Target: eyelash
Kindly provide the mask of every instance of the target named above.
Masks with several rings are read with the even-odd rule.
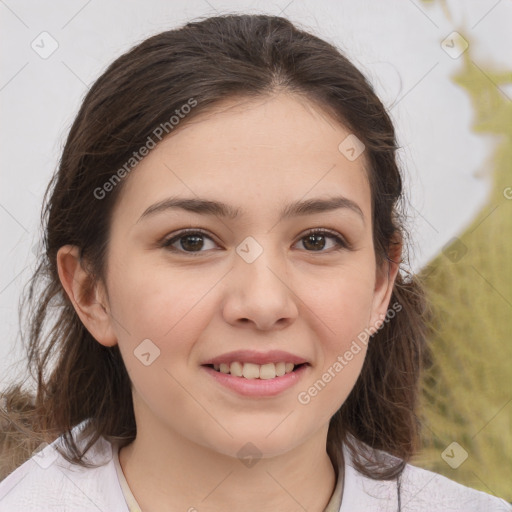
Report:
[[[195,257],[206,251],[186,251],[172,247],[172,244],[187,236],[194,235],[201,235],[215,242],[211,236],[209,236],[207,232],[199,228],[190,229],[184,230],[175,235],[170,238],[165,239],[159,244],[161,248],[164,248],[170,251],[190,255]],[[344,250],[351,250],[351,245],[341,236],[335,232],[329,230],[315,228],[306,232],[299,240],[300,241],[309,236],[316,235],[327,235],[327,238],[333,238],[338,246],[334,250],[326,251],[322,250],[318,251],[305,251],[310,253],[327,254]]]

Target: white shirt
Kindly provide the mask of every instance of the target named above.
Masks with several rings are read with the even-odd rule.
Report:
[[[0,512],[30,512],[34,511],[71,512],[142,512],[128,485],[119,463],[117,446],[100,437],[87,453],[85,459],[100,466],[93,468],[86,468],[67,462],[53,446],[63,440],[59,438],[25,462],[0,482]],[[409,512],[512,512],[512,506],[503,500],[461,485],[433,472],[407,465],[402,477],[401,492],[401,511]],[[324,512],[394,512],[398,510],[397,486],[395,481],[377,481],[363,476],[352,467],[349,452],[345,449],[345,471],[340,473],[340,477],[330,501]],[[79,444],[85,441],[77,436],[85,421],[73,428],[72,434]]]

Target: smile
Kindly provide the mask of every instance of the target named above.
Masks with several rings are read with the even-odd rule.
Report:
[[[267,380],[276,378],[292,372],[296,366],[301,366],[290,362],[267,363],[267,364],[260,365],[252,363],[243,363],[236,361],[229,364],[225,363],[210,365],[214,370],[224,374],[229,374],[238,377],[242,377],[248,379],[258,379]]]
[[[253,363],[245,363],[233,362],[228,367],[227,363],[222,363],[222,371],[220,363],[217,370],[212,363],[200,366],[217,384],[223,388],[242,396],[249,397],[259,398],[276,396],[293,387],[298,383],[311,368],[308,363],[295,364],[291,363],[267,363],[262,365],[258,365]],[[284,364],[284,374],[278,376],[277,372],[281,373],[283,369]]]

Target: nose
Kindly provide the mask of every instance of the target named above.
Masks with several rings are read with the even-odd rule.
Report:
[[[297,298],[293,291],[291,282],[286,271],[286,263],[283,255],[264,248],[261,254],[252,263],[236,254],[233,269],[229,274],[222,309],[224,319],[229,323],[238,327],[256,328],[262,330],[282,329],[294,322],[298,315]]]

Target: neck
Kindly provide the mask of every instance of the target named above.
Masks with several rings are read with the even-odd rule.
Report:
[[[247,512],[270,510],[289,512],[302,509],[312,512],[323,512],[332,496],[336,484],[335,471],[326,450],[327,426],[303,444],[281,455],[245,461],[218,453],[212,448],[199,445],[176,433],[152,424],[150,429],[139,425],[136,440],[119,451],[119,460],[126,479],[143,512],[165,509],[192,511],[219,511],[229,509]]]

